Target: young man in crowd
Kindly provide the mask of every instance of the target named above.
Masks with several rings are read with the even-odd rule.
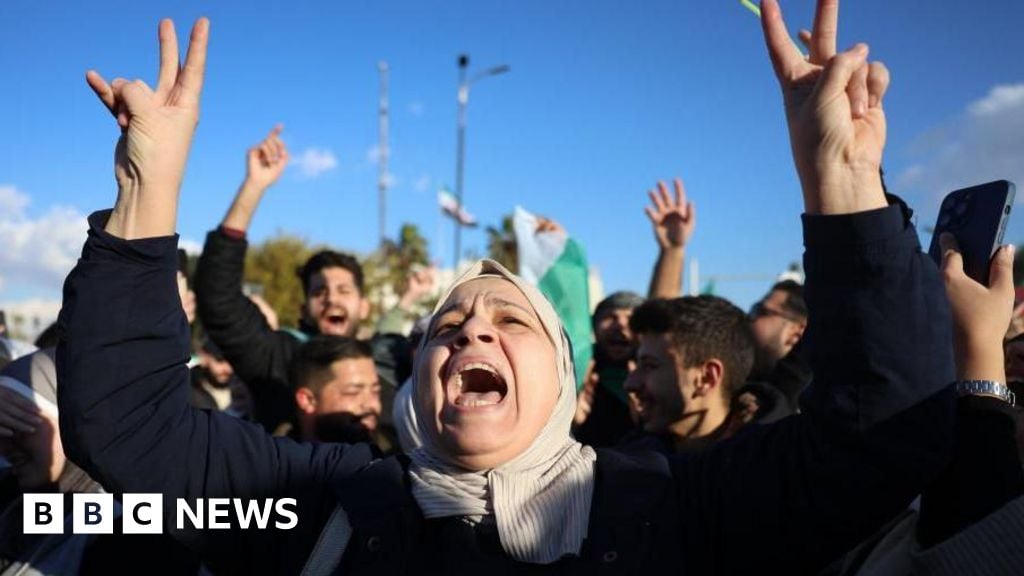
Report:
[[[198,363],[191,368],[191,385],[190,404],[196,408],[222,411],[238,417],[249,419],[251,412],[251,399],[247,387],[235,374],[233,367],[213,341],[207,338],[198,350]]]
[[[773,285],[767,294],[751,308],[749,315],[756,346],[754,364],[749,380],[736,394],[737,407],[743,409],[745,421],[755,420],[762,423],[769,423],[799,411],[798,401],[800,393],[810,384],[811,374],[802,350],[801,342],[808,323],[807,310],[802,285],[792,280],[782,280]]]
[[[634,417],[631,413],[624,383],[636,350],[636,340],[629,327],[630,315],[645,300],[634,292],[622,291],[611,294],[597,305],[592,320],[594,336],[594,358],[585,378],[577,412],[575,435],[580,441],[592,446],[605,447],[615,446],[635,428]],[[674,298],[681,295],[685,247],[695,228],[696,212],[693,203],[686,198],[686,192],[681,179],[675,178],[674,183],[674,196],[670,194],[665,182],[657,182],[657,189],[648,192],[652,204],[644,209],[651,222],[659,249],[659,253],[652,274],[648,298]]]
[[[629,371],[628,365],[633,359],[636,348],[635,339],[629,327],[629,320],[635,308],[645,300],[634,292],[622,291],[613,293],[598,303],[592,318],[592,325],[594,333],[594,357],[588,372],[580,402],[586,404],[585,409],[576,411],[580,422],[575,431],[576,438],[590,446],[613,446],[636,427],[629,410],[627,395],[623,386]]]
[[[372,440],[385,452],[392,447],[378,432],[381,413],[380,385],[370,345],[366,342],[344,336],[322,335],[313,338],[300,348],[292,365],[290,378],[295,387],[295,403],[297,407],[298,427],[290,431],[289,435],[297,440],[325,442],[363,442]]]
[[[745,381],[753,364],[754,342],[746,315],[738,308],[721,297],[703,296],[650,300],[634,310],[629,323],[638,340],[637,365],[626,381],[626,388],[635,406],[645,435],[658,440],[658,447],[669,453],[701,449],[732,435],[738,426],[729,409],[734,390]]]
[[[348,254],[327,250],[313,254],[299,271],[305,297],[298,331],[271,329],[257,306],[246,297],[242,290],[245,254],[248,246],[246,235],[256,209],[266,190],[278,180],[288,163],[288,151],[280,137],[281,127],[277,125],[263,142],[248,151],[246,177],[220,226],[209,233],[197,268],[196,289],[199,313],[207,332],[253,393],[255,419],[270,432],[295,423],[295,388],[288,380],[289,365],[303,342],[318,334],[355,337],[363,320],[369,315],[370,304],[366,297],[362,267],[356,258]],[[395,367],[404,366],[390,357],[398,347],[390,340],[374,347],[376,359],[390,370],[380,372],[385,378],[382,395],[389,416],[395,387],[408,374],[397,374]]]
[[[784,280],[774,284],[767,294],[753,306],[750,312],[751,325],[756,342],[755,361],[750,376],[755,379],[769,379],[779,363],[791,353],[800,341],[807,327],[807,309],[803,295],[803,286],[792,280]]]

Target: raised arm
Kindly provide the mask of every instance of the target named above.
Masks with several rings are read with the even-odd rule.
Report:
[[[887,203],[881,181],[880,169],[887,128],[882,102],[889,83],[889,70],[880,62],[868,62],[868,45],[860,42],[845,52],[836,52],[839,0],[818,0],[812,35],[808,39],[810,53],[806,59],[795,47],[785,25],[777,0],[765,0],[762,4],[762,26],[770,58],[783,95],[792,152],[802,191],[806,214],[847,214],[883,208]]]
[[[321,508],[326,494],[323,479],[339,472],[359,451],[336,446],[310,447],[270,438],[256,426],[219,414],[188,408],[188,331],[176,288],[176,240],[174,215],[187,153],[198,117],[199,98],[209,25],[203,18],[194,26],[189,54],[179,74],[174,26],[167,20],[160,24],[161,58],[160,86],[154,93],[140,81],[116,80],[110,85],[91,72],[88,81],[117,119],[122,130],[117,157],[118,198],[114,210],[94,213],[81,259],[67,279],[59,324],[63,336],[57,353],[61,439],[68,456],[111,492],[162,493],[165,498],[165,523],[174,525],[174,498],[238,497],[247,498],[292,496],[298,498],[298,533],[315,534],[323,517],[308,510]],[[237,548],[206,547],[218,531],[177,535],[211,555],[214,565],[223,566],[284,557],[271,538],[265,546],[237,555]]]
[[[246,176],[222,222],[223,227],[242,232],[247,232],[257,207],[267,189],[277,181],[287,165],[289,158],[287,148],[279,136],[283,128],[280,124],[275,126],[264,140],[247,151],[247,169]]]
[[[193,28],[188,52],[184,65],[180,67],[177,39],[171,20],[161,21],[159,28],[160,52],[160,70],[155,92],[142,80],[129,81],[118,77],[108,84],[95,70],[87,73],[87,82],[110,112],[116,117],[121,133],[115,152],[115,174],[118,185],[117,201],[106,225],[107,233],[128,240],[174,235],[176,229],[178,197],[193,136],[199,117],[199,98],[204,78],[209,21],[201,17]]]
[[[803,191],[806,286],[809,321],[806,339],[815,379],[803,397],[803,413],[771,425],[750,427],[707,454],[674,464],[686,480],[682,485],[683,515],[707,529],[696,537],[694,572],[745,573],[814,573],[866,537],[907,506],[948,459],[951,444],[953,371],[950,313],[937,268],[920,249],[909,210],[900,200],[884,196],[879,169],[885,141],[884,95],[889,76],[882,64],[866,62],[867,45],[859,44],[845,52],[835,52],[838,4],[835,0],[819,0],[807,61],[791,43],[776,0],[764,0],[761,6],[765,40],[784,97],[793,156]]]
[[[248,245],[245,235],[255,211],[266,190],[278,180],[288,162],[288,151],[280,136],[282,128],[279,124],[259,143],[248,150],[246,175],[220,227],[208,233],[196,273],[195,288],[199,315],[210,338],[219,346],[239,377],[249,385],[254,397],[256,419],[270,430],[289,418],[293,410],[291,392],[287,385],[287,371],[291,356],[300,343],[288,333],[274,331],[257,305],[244,295],[243,288],[245,257]]]
[[[658,257],[653,269],[648,298],[673,298],[682,296],[682,283],[686,245],[693,233],[696,223],[696,211],[693,203],[686,198],[686,192],[681,179],[674,179],[674,197],[670,196],[665,184],[659,180],[656,191],[648,191],[652,204],[644,209],[651,222],[659,249]]]

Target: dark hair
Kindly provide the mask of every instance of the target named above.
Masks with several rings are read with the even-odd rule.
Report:
[[[730,398],[733,392],[745,382],[753,366],[755,342],[747,315],[740,309],[725,299],[709,295],[682,297],[668,300],[658,299],[649,300],[635,309],[630,320],[630,327],[635,334],[669,334],[684,367],[693,367],[715,358],[721,361],[726,369],[722,388],[724,397]]]
[[[302,387],[308,388],[318,396],[324,385],[331,379],[331,365],[340,360],[352,359],[373,358],[371,346],[367,342],[347,337],[328,335],[321,335],[312,338],[301,347],[292,362],[290,369],[290,380],[294,389]]]
[[[596,328],[597,323],[605,313],[624,309],[634,309],[644,302],[644,298],[633,292],[627,291],[619,291],[611,294],[598,303],[592,316],[592,322]]]
[[[222,361],[225,359],[223,352],[213,339],[208,336],[203,338],[200,346],[200,350],[212,356],[216,359]]]
[[[364,279],[362,267],[356,258],[350,254],[327,250],[323,250],[313,255],[296,271],[303,285],[304,294],[309,295],[312,276],[326,268],[337,267],[349,271],[353,276],[360,295],[364,294]]]
[[[786,298],[782,305],[784,311],[791,315],[807,320],[808,314],[807,308],[804,296],[804,286],[793,280],[783,280],[773,285],[769,292],[780,291],[786,293]]]

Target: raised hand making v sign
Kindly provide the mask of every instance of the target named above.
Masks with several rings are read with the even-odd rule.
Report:
[[[95,70],[87,72],[87,82],[115,118],[122,132],[115,151],[115,174],[119,188],[117,200],[106,227],[107,232],[120,238],[131,239],[171,235],[175,233],[178,197],[191,142],[199,117],[199,103],[204,74],[209,28],[208,19],[200,18],[193,27],[187,56],[184,65],[180,65],[178,43],[173,23],[167,19],[159,24],[160,68],[157,86],[155,92],[142,80],[129,81],[118,77],[108,84]]]
[[[761,5],[762,24],[769,54],[783,94],[793,156],[803,191],[806,213],[811,214],[842,214],[881,208],[887,205],[879,171],[886,139],[886,118],[881,105],[889,82],[889,72],[881,62],[867,62],[869,47],[860,42],[845,52],[836,53],[839,0],[819,0],[812,31],[803,36],[811,51],[806,60],[792,42],[783,19],[777,0],[764,0]]]

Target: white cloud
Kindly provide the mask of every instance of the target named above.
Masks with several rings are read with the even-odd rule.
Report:
[[[897,193],[910,190],[931,195],[936,203],[948,192],[963,187],[999,179],[1008,179],[1022,185],[1024,178],[1024,83],[994,86],[987,95],[968,104],[962,115],[920,136],[911,148],[912,163],[892,180]],[[1018,194],[1018,201],[1024,200],[1024,195]]]
[[[27,196],[21,193],[13,186],[3,184],[0,188],[0,215],[5,214],[18,214],[22,213],[31,200]]]
[[[0,279],[5,287],[15,286],[36,289],[59,290],[64,278],[74,265],[79,255],[86,236],[87,226],[86,217],[73,208],[62,206],[54,206],[38,218],[30,217],[26,210],[31,201],[30,197],[11,185],[0,185]]]
[[[308,148],[298,155],[294,161],[302,176],[308,178],[316,178],[322,174],[337,168],[338,164],[337,158],[331,150],[318,148]]]
[[[984,116],[998,114],[1006,110],[1010,110],[1021,107],[1024,103],[1024,83],[1021,84],[997,86],[985,97],[969,105],[969,112],[975,116]]]

